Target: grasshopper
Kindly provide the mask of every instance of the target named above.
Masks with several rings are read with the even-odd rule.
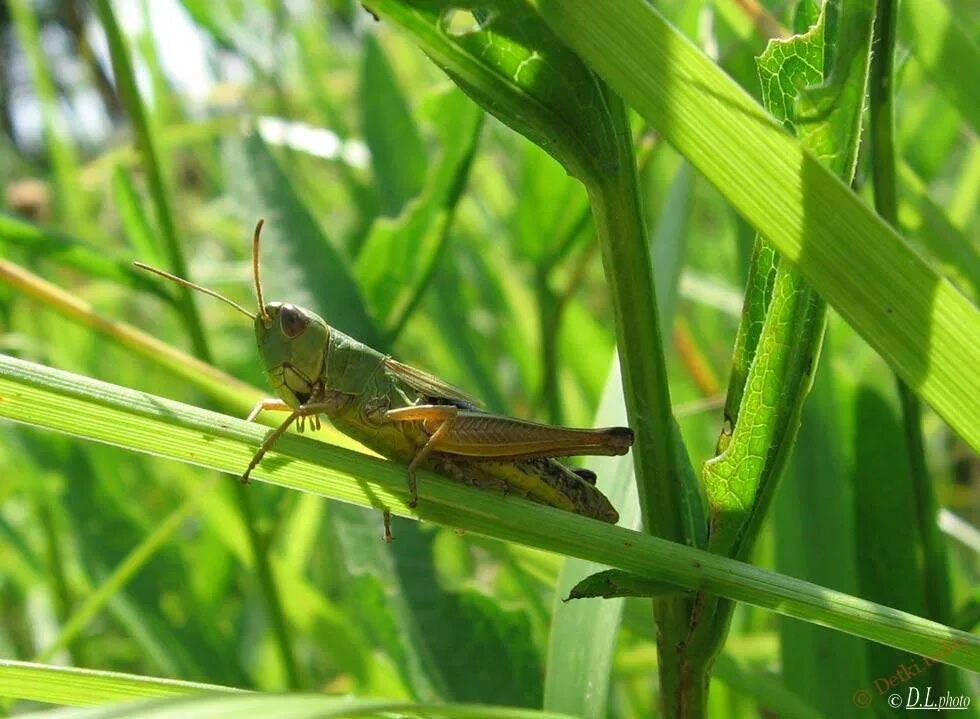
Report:
[[[425,468],[468,484],[517,493],[532,500],[611,523],[618,521],[618,512],[595,486],[596,476],[589,470],[569,468],[554,458],[584,455],[623,455],[634,443],[630,428],[575,429],[542,424],[484,412],[477,400],[434,376],[396,360],[331,327],[317,314],[286,302],[264,302],[260,277],[259,248],[263,220],[259,220],[253,233],[252,256],[253,276],[258,312],[254,314],[221,294],[137,261],[136,266],[223,301],[251,319],[264,368],[278,397],[261,400],[247,417],[251,422],[263,411],[288,411],[288,416],[261,444],[241,477],[244,483],[275,443],[295,421],[301,433],[308,418],[312,429],[320,429],[320,415],[325,415],[337,429],[386,458],[406,464],[410,508],[417,505],[416,469]],[[390,514],[385,510],[385,541],[391,541]]]

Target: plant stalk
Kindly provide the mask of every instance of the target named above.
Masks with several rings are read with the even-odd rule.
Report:
[[[899,229],[894,131],[894,59],[899,0],[877,0],[873,51],[869,86],[870,144],[875,208],[879,215],[894,228]],[[921,424],[921,401],[909,385],[896,375],[895,380],[900,400],[905,444],[914,501],[916,527],[923,551],[923,573],[926,616],[939,621],[948,622],[952,620],[948,565],[944,541],[938,525],[938,505],[926,463]]]
[[[694,545],[676,446],[663,342],[648,239],[641,212],[633,145],[621,100],[608,93],[611,110],[623,114],[619,123],[618,154],[608,173],[586,183],[592,205],[606,278],[610,286],[628,419],[636,437],[633,456],[643,526],[649,534],[683,544]],[[653,606],[658,629],[658,650],[660,657],[660,693],[664,716],[675,716],[667,710],[676,701],[688,702],[688,690],[677,659],[689,621],[687,600],[680,598],[654,599]],[[695,695],[689,700],[701,707],[704,703]]]

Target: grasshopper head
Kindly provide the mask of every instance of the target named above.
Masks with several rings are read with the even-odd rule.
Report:
[[[314,386],[323,369],[324,355],[329,337],[329,327],[324,320],[312,312],[288,303],[273,302],[263,306],[261,313],[255,317],[254,325],[257,343],[265,369],[276,392],[287,404],[295,408],[309,400]]]
[[[259,274],[259,241],[263,220],[258,221],[253,236],[253,272],[259,312],[254,314],[221,294],[169,273],[138,262],[133,263],[138,267],[152,272],[184,286],[220,299],[253,320],[259,350],[272,384],[280,398],[294,408],[310,400],[314,386],[322,371],[330,329],[324,320],[314,313],[291,304],[276,302],[264,304]]]

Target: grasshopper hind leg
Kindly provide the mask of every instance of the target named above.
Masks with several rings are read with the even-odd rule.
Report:
[[[414,509],[418,503],[416,469],[428,458],[432,451],[437,449],[439,441],[450,431],[458,414],[459,410],[456,406],[440,406],[424,405],[406,407],[387,411],[384,418],[388,421],[397,422],[434,420],[440,422],[437,429],[433,432],[408,465],[407,472],[407,479],[409,494],[408,506]]]

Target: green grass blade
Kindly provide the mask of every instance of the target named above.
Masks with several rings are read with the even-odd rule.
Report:
[[[942,0],[913,0],[900,3],[900,21],[903,38],[914,55],[921,62],[929,76],[956,107],[975,132],[980,130],[980,96],[977,92],[975,79],[970,72],[957,72],[956,68],[980,68],[980,47],[975,36],[971,36],[967,27]]]
[[[394,716],[416,719],[573,719],[570,715],[513,708],[471,704],[422,704],[315,694],[269,695],[252,694],[240,694],[236,696],[187,696],[112,705],[96,708],[61,710],[35,713],[37,719],[127,719],[131,717],[139,719],[210,719],[214,717],[259,718],[274,716],[279,719],[387,719]]]
[[[0,243],[22,247],[30,255],[81,271],[90,277],[105,279],[126,287],[153,294],[169,302],[173,302],[173,295],[150,277],[132,266],[131,259],[106,248],[88,242],[54,229],[37,225],[17,217],[0,212]]]
[[[157,140],[149,122],[138,88],[127,45],[108,0],[97,0],[95,8],[107,38],[116,84],[132,125],[136,144],[146,176],[170,270],[179,276],[189,278],[187,267],[177,233],[175,220],[164,178]],[[198,312],[192,296],[192,291],[185,287],[181,287],[176,290],[180,299],[179,305],[186,329],[195,348],[195,354],[205,361],[210,361],[210,353]]]
[[[129,674],[48,665],[0,659],[0,696],[70,706],[87,706],[143,698],[165,697],[212,692],[238,692],[242,690],[228,687]]]
[[[361,73],[360,101],[361,121],[364,137],[370,150],[375,186],[380,197],[382,213],[390,217],[398,217],[407,202],[418,195],[423,186],[428,164],[426,149],[402,91],[399,87],[392,68],[375,36],[369,33],[364,35],[364,46]]]
[[[78,182],[78,162],[73,140],[59,108],[59,98],[41,39],[36,11],[29,0],[10,0],[8,6],[18,38],[27,56],[34,90],[40,103],[43,134],[51,162],[57,191],[57,201],[62,213],[62,218],[67,226],[79,229],[86,227],[88,221],[83,193]]]
[[[593,561],[690,588],[697,588],[850,633],[975,671],[980,670],[980,639],[922,618],[702,551],[509,496],[464,486],[427,472],[420,472],[420,503],[414,514],[433,522]],[[0,416],[79,437],[238,475],[267,431],[254,424],[87,378],[0,355]],[[255,471],[256,479],[365,506],[390,507],[397,515],[410,516],[402,466],[290,434],[282,438],[269,458]]]
[[[428,285],[436,262],[445,248],[457,203],[464,189],[482,125],[483,112],[458,90],[431,97],[431,109],[437,121],[441,153],[430,169],[421,193],[410,201],[398,218],[377,218],[357,257],[355,274],[374,316],[392,341],[397,337]]]
[[[685,264],[686,242],[690,222],[694,181],[694,174],[690,166],[683,162],[678,169],[669,187],[656,225],[653,229],[652,254],[656,285],[658,289],[658,307],[661,317],[661,326],[665,334],[669,336],[674,322],[679,294],[681,272]]]
[[[123,165],[119,164],[113,169],[112,180],[113,193],[122,225],[130,244],[137,257],[149,264],[162,264],[163,259],[159,254],[159,245],[136,188],[128,171]]]
[[[592,5],[574,0],[536,0],[536,4],[553,30],[569,44],[715,186],[738,211],[789,260],[795,263],[818,291],[974,449],[980,449],[980,375],[973,369],[980,365],[980,313],[847,188],[781,128],[703,53],[671,27],[650,3],[639,0],[608,0],[600,13]]]

